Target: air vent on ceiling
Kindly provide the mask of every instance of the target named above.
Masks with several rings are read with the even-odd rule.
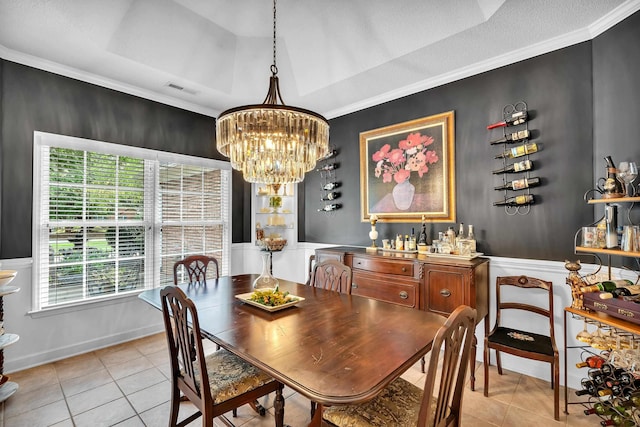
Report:
[[[196,95],[198,91],[191,89],[189,89],[174,83],[170,82],[168,82],[166,86],[172,89],[187,93],[192,95]]]

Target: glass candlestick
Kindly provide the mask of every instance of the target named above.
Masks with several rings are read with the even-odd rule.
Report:
[[[272,253],[269,251],[265,251],[261,253],[262,259],[262,272],[260,276],[253,282],[253,288],[257,289],[262,288],[269,288],[277,290],[279,286],[279,282],[271,273],[271,257]]]

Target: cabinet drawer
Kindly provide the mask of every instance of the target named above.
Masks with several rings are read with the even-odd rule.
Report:
[[[378,258],[365,257],[354,255],[352,261],[352,269],[358,269],[376,273],[400,275],[413,277],[414,273],[414,263],[411,261],[405,261],[393,259],[389,260]]]
[[[427,310],[447,315],[454,311],[460,304],[465,304],[468,298],[465,292],[465,271],[456,272],[436,269],[437,270],[427,270],[425,280],[428,284],[426,298]]]
[[[410,307],[416,307],[417,296],[418,288],[417,283],[411,283],[410,281],[388,280],[375,275],[354,272],[352,282],[352,294]]]

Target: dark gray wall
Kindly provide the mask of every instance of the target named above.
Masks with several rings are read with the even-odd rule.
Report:
[[[636,13],[593,40],[593,52],[594,134],[594,169],[597,176],[604,176],[605,168],[603,157],[610,154],[617,165],[621,161],[634,161],[640,165],[640,134],[638,130],[640,119],[640,13]],[[640,209],[635,208],[631,213],[630,220],[636,224],[640,223]],[[602,206],[598,206],[595,213],[597,218],[602,215]],[[619,221],[624,219],[625,213],[621,207]],[[636,180],[636,187],[640,181]]]
[[[2,112],[0,126],[0,142],[2,183],[0,237],[0,258],[31,257],[32,185],[32,165],[33,131],[42,131],[170,152],[180,153],[208,158],[223,159],[215,149],[215,120],[212,118],[38,70],[7,61],[0,61],[1,70],[0,79],[0,107]],[[234,173],[234,186],[234,211],[243,211],[245,186],[239,174]],[[235,221],[233,233],[234,240],[243,241],[243,221]]]
[[[573,237],[576,229],[592,220],[592,214],[582,199],[583,192],[592,185],[592,91],[591,42],[577,45],[338,118],[331,121],[331,142],[338,147],[341,166],[336,172],[342,181],[342,209],[331,215],[306,212],[306,241],[365,245],[370,243],[368,236],[369,224],[360,222],[359,132],[451,110],[455,110],[457,223],[474,224],[479,242],[479,251],[492,255],[527,258],[561,260],[573,255]],[[540,176],[545,180],[542,186],[531,190],[537,201],[528,215],[508,216],[502,208],[491,205],[503,195],[492,188],[501,183],[501,178],[490,173],[501,164],[493,158],[500,150],[500,146],[491,146],[487,142],[500,136],[502,132],[486,130],[486,125],[501,120],[503,105],[520,101],[527,101],[531,117],[529,126],[543,150],[530,156],[536,166],[531,176]],[[305,180],[307,206],[319,206],[319,176],[311,173]],[[383,238],[408,232],[419,224],[396,224],[382,223],[377,228]],[[452,224],[431,225],[432,237]]]

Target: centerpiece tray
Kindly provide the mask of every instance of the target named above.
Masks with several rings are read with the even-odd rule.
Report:
[[[296,305],[301,302],[305,300],[305,298],[290,294],[289,295],[293,298],[295,298],[295,300],[276,306],[270,306],[251,300],[252,292],[247,293],[235,295],[235,297],[244,303],[251,305],[269,312],[274,312],[288,308]]]

